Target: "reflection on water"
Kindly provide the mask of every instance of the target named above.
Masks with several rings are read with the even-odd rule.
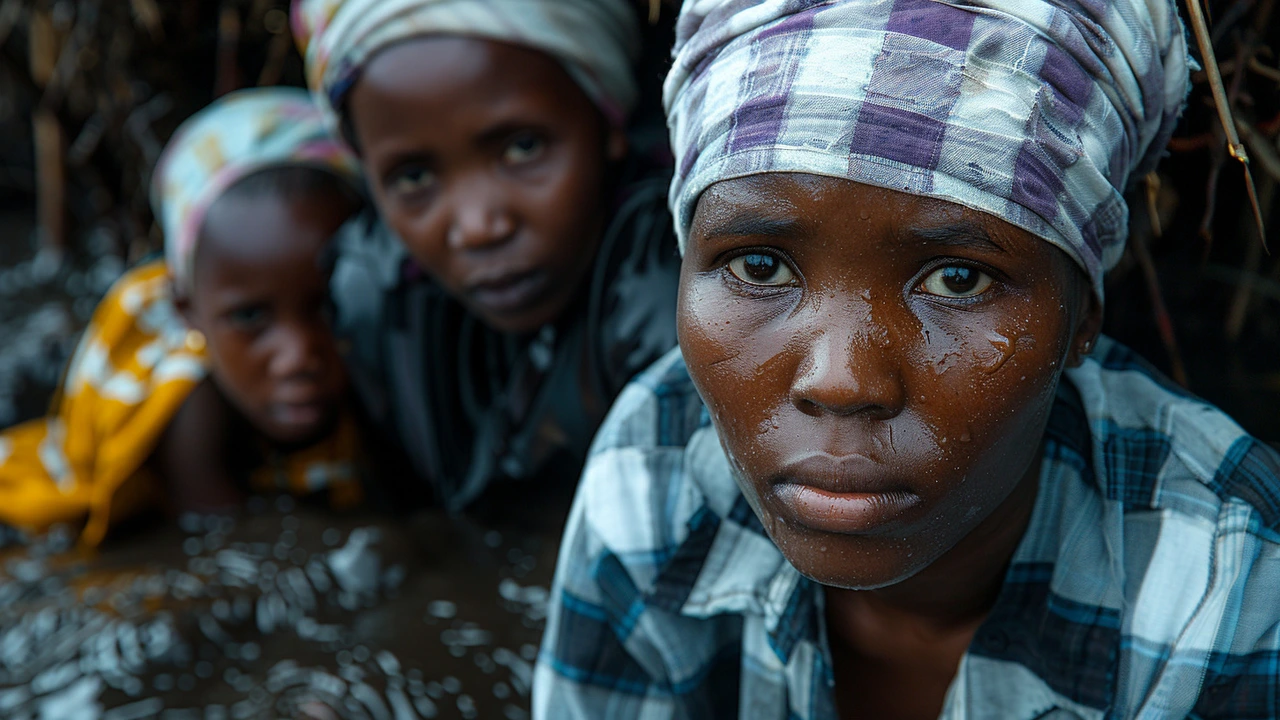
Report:
[[[337,517],[281,499],[272,504],[258,498],[241,518],[187,516],[175,527],[139,531],[92,555],[74,548],[68,535],[58,533],[0,553],[0,717],[35,720],[129,720],[153,717],[198,720],[297,717],[408,720],[415,718],[527,718],[528,698],[563,508],[537,512],[538,522],[476,522],[429,512],[402,523],[373,516]]]

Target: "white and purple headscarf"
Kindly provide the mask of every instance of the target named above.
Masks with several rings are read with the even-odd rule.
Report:
[[[338,112],[364,66],[382,49],[411,38],[433,35],[458,35],[502,42],[537,50],[557,59],[612,124],[622,125],[639,97],[633,66],[640,52],[640,32],[636,13],[627,0],[294,0],[292,11],[293,31],[305,58],[308,83],[335,130],[339,121]]]
[[[1085,270],[1101,298],[1103,273],[1119,260],[1127,234],[1128,209],[1122,195],[1131,176],[1154,167],[1183,108],[1190,84],[1186,37],[1173,0],[688,0],[678,22],[674,64],[663,94],[678,166],[669,197],[682,249],[701,193],[718,181],[760,173],[799,172],[831,176],[950,201],[997,216],[1061,248]]]

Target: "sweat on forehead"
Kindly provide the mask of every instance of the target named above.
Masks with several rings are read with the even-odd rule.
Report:
[[[941,199],[996,216],[1062,249],[1086,272],[1100,298],[1102,274],[1122,256],[1129,214],[1122,195],[1131,176],[1153,165],[1171,133],[1189,87],[1186,40],[1173,0],[1059,3],[1042,0],[987,0],[959,5],[932,0],[827,1],[759,0],[733,3],[686,2],[678,25],[674,64],[663,91],[678,168],[669,194],[680,242],[685,243],[699,197],[710,185],[725,179],[769,172],[800,172],[830,176]]]

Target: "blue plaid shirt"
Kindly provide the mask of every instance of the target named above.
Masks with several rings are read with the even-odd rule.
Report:
[[[1104,339],[1083,366],[1067,372],[1049,420],[1039,494],[1028,530],[1014,556],[999,598],[962,660],[945,702],[943,718],[1274,718],[1280,709],[1280,457],[1214,408],[1173,388],[1125,348]],[[800,575],[774,546],[737,488],[708,416],[677,350],[665,357],[624,391],[596,441],[566,530],[534,690],[535,718],[790,718],[817,720],[837,717],[823,626],[822,587]]]

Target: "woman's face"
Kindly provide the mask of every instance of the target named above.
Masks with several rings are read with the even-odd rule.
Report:
[[[380,212],[422,267],[463,304],[496,330],[527,333],[557,318],[568,305],[592,264],[605,216],[605,171],[608,160],[620,158],[625,148],[622,133],[610,129],[598,109],[558,63],[545,54],[502,43],[442,35],[411,40],[380,52],[366,67],[350,95],[349,112],[355,139]]]
[[[953,204],[833,178],[777,173],[720,182],[703,194],[694,219],[682,272],[678,315],[681,348],[744,492],[778,547],[801,572],[825,584],[866,590],[899,582],[928,566],[995,511],[1021,481],[1036,456],[1062,370],[1096,331],[1099,313],[1083,275],[1059,249],[996,218]]]

